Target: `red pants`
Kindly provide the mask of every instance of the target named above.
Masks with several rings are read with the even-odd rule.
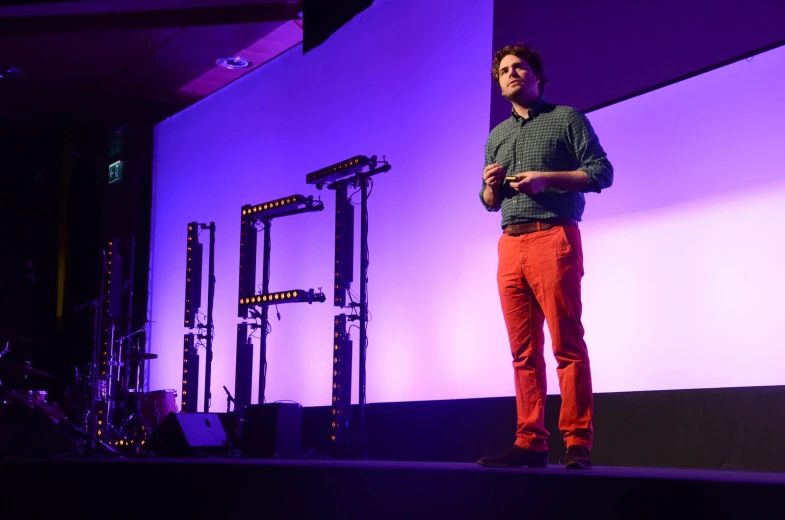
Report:
[[[497,278],[501,302],[512,352],[518,416],[516,446],[536,451],[546,451],[549,433],[544,424],[544,406],[546,395],[546,378],[544,354],[544,319],[547,321],[557,365],[562,401],[559,423],[567,447],[579,445],[591,450],[593,435],[592,419],[593,411],[593,399],[589,359],[581,319],[581,279],[584,273],[580,230],[574,226],[556,226],[551,228],[517,236],[501,235],[498,246],[499,260]]]

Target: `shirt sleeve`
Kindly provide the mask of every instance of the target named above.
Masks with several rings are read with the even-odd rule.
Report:
[[[495,162],[495,158],[493,155],[491,141],[490,136],[486,142],[485,148],[485,152],[484,167]],[[483,195],[486,185],[483,177],[482,180],[482,185],[481,189],[479,193],[479,197],[482,204],[485,209],[490,212],[497,212],[501,209],[501,205],[495,208],[488,205],[484,200]]]
[[[594,192],[599,193],[613,184],[613,167],[601,145],[587,117],[578,110],[573,110],[568,125],[568,141],[572,147],[572,151],[579,164],[579,170],[586,172],[589,177],[589,182],[582,192]]]

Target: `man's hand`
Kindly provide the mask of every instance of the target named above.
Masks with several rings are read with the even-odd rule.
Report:
[[[485,167],[483,171],[483,179],[486,185],[491,187],[495,189],[499,187],[507,172],[497,163],[493,163]]]
[[[513,181],[508,184],[517,191],[530,195],[536,194],[542,191],[549,186],[549,181],[548,174],[545,172],[528,171],[516,175],[517,181]]]

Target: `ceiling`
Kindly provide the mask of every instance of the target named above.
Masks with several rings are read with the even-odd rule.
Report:
[[[114,123],[157,122],[179,111],[302,42],[303,34],[301,1],[265,0],[123,0],[39,1],[0,6],[0,76],[0,117],[69,119]],[[251,62],[249,68],[229,70],[216,65],[216,59],[237,56]],[[9,67],[21,71],[8,73]]]

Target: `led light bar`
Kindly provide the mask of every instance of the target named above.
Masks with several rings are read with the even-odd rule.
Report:
[[[295,214],[312,211],[320,211],[324,209],[323,201],[318,200],[314,201],[313,196],[307,197],[297,194],[260,204],[252,205],[246,205],[242,207],[242,215],[258,219],[265,219]]]
[[[360,171],[371,163],[371,159],[366,156],[356,156],[344,161],[340,162],[306,175],[306,184],[315,184],[320,185],[344,177],[350,176]]]
[[[307,291],[300,289],[295,290],[284,291],[265,294],[258,294],[248,297],[241,297],[239,303],[242,306],[253,306],[277,304],[303,302],[311,303],[315,302],[324,302],[326,298],[322,292],[317,293],[312,289]]]
[[[240,238],[240,250],[239,283],[238,296],[255,294],[256,288],[257,243],[257,238],[256,220],[247,215],[242,215]],[[241,305],[238,308],[238,317],[243,318],[247,317],[248,308]],[[250,404],[250,401],[244,404]]]
[[[187,249],[186,253],[187,259],[186,273],[185,296],[184,328],[192,328],[196,327],[195,316],[201,305],[201,293],[203,245],[198,242],[199,226],[198,222],[190,222],[188,225],[187,240]]]
[[[195,337],[194,333],[184,334],[183,355],[183,380],[181,392],[181,413],[196,413],[198,401],[197,397],[199,388],[199,357],[195,342]]]
[[[354,233],[354,206],[348,198],[348,191],[346,183],[338,183],[336,190],[335,253],[334,290],[334,306],[345,307],[347,293],[353,278],[353,255]]]
[[[332,430],[331,439],[335,446],[343,445],[347,437],[347,433],[350,420],[351,408],[351,391],[352,345],[347,328],[347,317],[344,313],[335,317],[334,321],[333,366],[331,425]]]

